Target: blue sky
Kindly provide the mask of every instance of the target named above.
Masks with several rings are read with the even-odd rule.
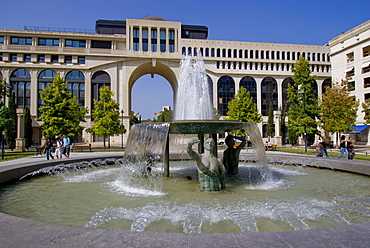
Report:
[[[24,0],[8,1],[0,0],[1,15],[0,20],[0,29],[12,29],[23,30],[24,26],[33,26],[94,29],[96,20],[100,19],[117,20],[124,20],[128,18],[139,19],[148,15],[154,15],[159,16],[169,21],[176,21],[192,25],[206,25],[209,29],[208,39],[242,41],[283,43],[323,45],[336,36],[370,19],[370,0],[335,1],[317,0],[306,1],[302,0],[259,1],[241,0],[230,1],[220,0],[207,1],[197,0],[134,0],[107,0],[103,1],[71,0]],[[143,119],[154,118],[154,112],[159,112],[162,106],[170,104],[173,108],[172,90],[168,82],[156,74],[153,80],[149,75],[141,78],[135,83],[133,90],[133,111],[141,113]]]

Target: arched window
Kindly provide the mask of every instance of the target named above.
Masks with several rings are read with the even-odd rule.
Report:
[[[26,106],[30,106],[30,98],[31,78],[30,73],[25,69],[17,69],[11,74],[10,79],[10,84],[12,88],[13,91],[15,91],[16,101],[16,107],[19,108],[23,108]]]
[[[188,54],[186,55],[191,55],[192,53],[192,48],[190,47],[188,47]]]
[[[273,51],[271,51],[271,59],[275,59],[275,52]]]
[[[219,48],[217,50],[217,57],[220,57],[221,56],[220,53],[221,52]]]
[[[81,108],[85,107],[85,80],[84,76],[82,72],[78,70],[71,70],[66,76],[67,86],[69,91],[76,97],[79,104],[81,104]]]
[[[233,98],[235,94],[235,83],[233,79],[229,76],[222,76],[218,81],[217,86],[218,110],[219,114],[222,116],[226,116],[226,115],[228,111],[228,102],[233,99]]]
[[[276,54],[276,59],[279,60],[280,60],[280,51],[277,51]]]
[[[325,54],[323,52],[322,57],[322,62],[325,62]]]
[[[283,110],[288,111],[290,104],[288,102],[288,92],[289,84],[292,85],[294,85],[294,83],[293,79],[289,77],[290,78],[285,78],[282,83],[282,106]]]
[[[99,100],[100,95],[99,92],[100,89],[106,86],[111,86],[111,82],[109,74],[103,71],[99,71],[94,73],[91,80],[92,86],[92,103],[91,109],[94,110],[94,100]]]
[[[222,49],[222,57],[225,58],[226,56],[226,49]]]
[[[330,87],[332,87],[332,83],[331,79],[325,79],[322,84],[322,94],[325,94],[327,86],[328,87],[332,88]]]
[[[292,59],[290,57],[291,53],[289,52],[287,52],[287,60],[288,60]]]
[[[209,48],[206,48],[205,51],[205,57],[209,57],[210,56],[209,53]]]
[[[277,83],[275,79],[271,77],[267,77],[262,80],[261,87],[261,112],[263,116],[267,116],[269,108],[270,102],[272,102],[273,106],[273,110],[278,110],[278,100]]]
[[[252,98],[252,102],[255,104],[257,104],[257,86],[256,82],[254,78],[249,76],[247,76],[242,78],[239,84],[239,87],[243,87],[247,89],[250,93],[250,95]]]
[[[233,52],[233,58],[237,58],[238,57],[237,50],[238,49],[234,49]]]
[[[215,49],[213,47],[211,50],[211,57],[215,57]]]
[[[282,60],[285,60],[285,52],[283,50],[282,55]]]
[[[198,50],[195,46],[193,49],[193,54],[194,56],[198,56]]]
[[[312,61],[316,61],[316,54],[314,53],[312,53]]]
[[[268,51],[266,51],[266,59],[270,59],[270,52]]]
[[[295,54],[296,56],[295,52],[292,52],[292,60],[296,60],[296,57]]]
[[[232,50],[230,49],[229,48],[227,54],[228,58],[231,58],[232,56]]]
[[[239,58],[243,58],[243,50],[240,49],[239,52]]]
[[[253,50],[250,50],[250,58],[253,59]]]
[[[37,106],[38,113],[37,111],[38,117],[41,116],[42,113],[43,112],[38,109],[44,107],[44,102],[41,100],[40,93],[43,89],[48,87],[52,84],[54,77],[56,74],[57,73],[53,70],[50,69],[44,70],[39,74],[38,79],[38,108]]]
[[[264,51],[261,51],[261,59],[264,59]]]
[[[244,53],[244,58],[248,58],[248,50],[245,50]]]
[[[186,55],[186,47],[182,47],[182,55]]]
[[[255,52],[255,58],[258,59],[259,57],[259,51],[257,49]]]
[[[200,51],[200,55],[203,56],[204,56],[204,49],[202,47],[198,50]]]

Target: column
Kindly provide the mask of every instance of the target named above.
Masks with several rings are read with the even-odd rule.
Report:
[[[24,109],[16,109],[17,119],[17,134],[15,151],[18,152],[20,152],[25,151],[25,147],[24,132]]]

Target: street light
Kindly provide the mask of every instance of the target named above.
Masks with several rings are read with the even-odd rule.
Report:
[[[123,150],[123,133],[124,135],[123,130],[123,126],[124,128],[123,122],[123,118],[124,110],[121,110],[121,113],[122,117],[121,118],[122,124],[121,129],[122,127],[121,140],[121,147]]]

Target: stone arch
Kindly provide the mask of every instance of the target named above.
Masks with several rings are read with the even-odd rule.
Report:
[[[131,110],[132,106],[132,92],[133,86],[138,79],[143,76],[149,74],[151,74],[152,79],[153,78],[155,74],[159,75],[166,79],[169,83],[173,91],[174,105],[175,101],[178,87],[178,82],[176,73],[171,69],[171,67],[175,68],[179,66],[178,65],[174,66],[168,66],[161,63],[157,63],[153,64],[152,62],[146,62],[136,67],[131,73],[128,79],[128,97],[127,102],[126,100],[128,109]]]

